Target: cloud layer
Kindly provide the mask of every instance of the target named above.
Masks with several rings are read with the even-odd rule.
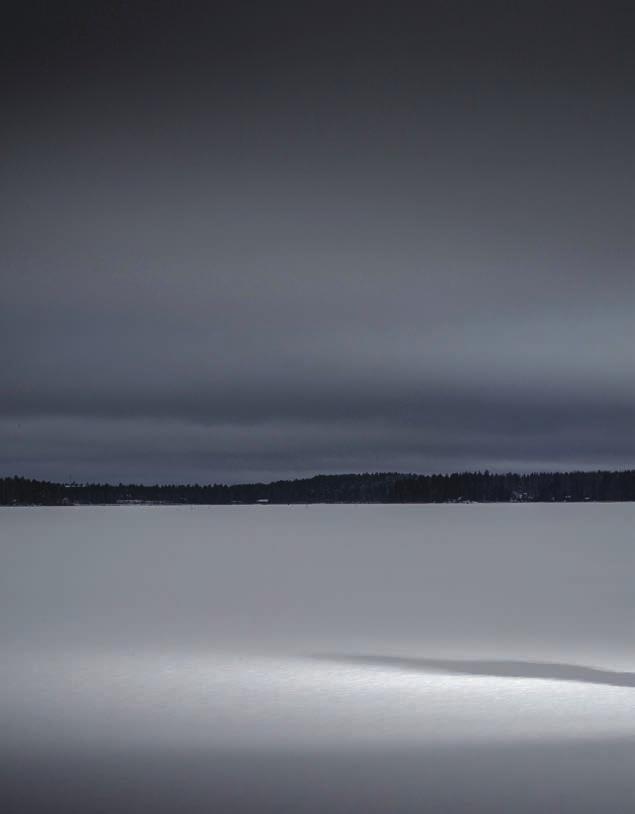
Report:
[[[219,6],[174,20],[161,4],[147,25],[142,5],[100,21],[95,10],[36,20],[29,41],[9,55],[8,125],[4,138],[3,295],[0,301],[0,432],[3,472],[78,479],[237,480],[330,471],[632,466],[634,401],[633,162],[634,117],[627,86],[629,56],[621,14],[609,7],[600,19],[557,17],[536,3],[502,17],[493,5],[477,15],[447,4],[399,17],[382,9],[295,12],[281,5],[255,17]]]

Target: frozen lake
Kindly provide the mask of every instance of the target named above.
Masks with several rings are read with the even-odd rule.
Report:
[[[2,643],[0,791],[4,811],[345,812],[626,812],[635,797],[635,504],[500,505],[0,508],[0,620]]]

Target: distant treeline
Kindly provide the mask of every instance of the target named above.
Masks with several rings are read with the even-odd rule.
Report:
[[[399,503],[631,501],[635,500],[635,470],[611,471],[516,474],[494,474],[487,472],[469,472],[444,475],[417,475],[393,473],[378,473],[335,475],[321,475],[306,479],[279,481],[266,484],[208,485],[70,484],[64,484],[13,477],[0,479],[0,505],[77,505],[143,503],[172,504],[253,504],[259,502],[277,504],[304,503]]]

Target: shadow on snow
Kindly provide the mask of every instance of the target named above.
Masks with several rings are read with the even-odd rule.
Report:
[[[404,657],[389,655],[359,654],[317,654],[311,658],[337,663],[396,670],[406,672],[435,673],[512,678],[527,678],[543,680],[577,682],[590,684],[623,687],[635,687],[635,673],[613,671],[572,664],[545,662],[501,660],[475,660]]]

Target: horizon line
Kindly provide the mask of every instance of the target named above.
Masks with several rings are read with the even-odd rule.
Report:
[[[289,483],[313,480],[319,478],[356,477],[372,477],[393,476],[401,478],[426,478],[476,475],[482,477],[517,477],[521,478],[542,475],[617,474],[627,474],[635,472],[635,468],[627,467],[622,469],[601,469],[536,470],[521,472],[511,470],[501,471],[493,471],[486,468],[481,470],[470,469],[447,472],[403,472],[388,470],[370,470],[358,472],[326,473],[322,472],[302,477],[279,478],[269,481],[211,482],[178,482],[180,481],[146,483],[142,482],[76,481],[49,480],[21,475],[0,475],[0,480],[23,480],[37,483],[80,488],[99,485],[110,487],[132,486],[141,487],[198,487],[202,488],[213,487],[269,486],[281,483]]]

